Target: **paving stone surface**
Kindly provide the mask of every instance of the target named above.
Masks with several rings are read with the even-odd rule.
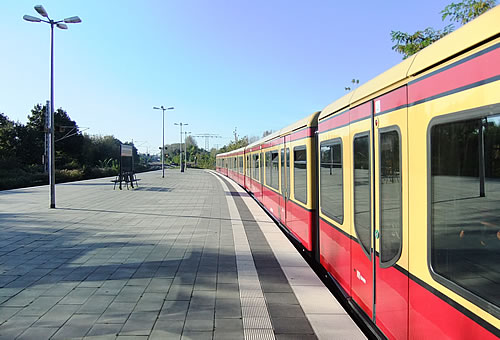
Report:
[[[109,178],[60,184],[56,188],[56,209],[48,209],[49,201],[48,186],[0,192],[0,339],[83,339],[182,339],[243,338],[243,325],[232,320],[241,316],[232,230],[225,196],[221,186],[213,175],[205,171],[188,169],[183,175],[177,170],[167,170],[163,180],[160,172],[140,174],[139,188],[132,190],[114,190]]]
[[[0,191],[0,339],[231,339],[316,338],[314,332],[319,326],[327,327],[327,315],[320,314],[314,320],[313,329],[286,276],[254,218],[232,186],[228,188],[211,172],[190,169],[183,173],[168,168],[163,179],[160,171],[140,174],[139,188],[115,191],[110,178],[59,184],[56,188],[56,209],[49,209],[49,188],[45,186],[6,191]],[[249,255],[241,255],[241,248],[235,248],[236,223],[242,226],[241,231],[250,246]],[[252,287],[244,293],[239,289],[247,284],[246,270],[256,276],[260,290],[254,291]],[[260,319],[261,309],[269,317]]]

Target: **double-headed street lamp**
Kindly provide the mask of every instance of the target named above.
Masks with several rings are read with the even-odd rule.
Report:
[[[50,19],[46,11],[43,6],[38,5],[33,8],[42,16],[48,20],[44,20],[40,18],[24,14],[23,19],[30,22],[44,22],[50,24],[51,28],[51,63],[50,98],[50,133],[49,131],[50,138],[49,149],[50,147],[49,156],[49,173],[50,195],[50,208],[55,208],[55,156],[54,133],[54,76],[53,39],[54,25],[60,29],[68,29],[66,23],[80,23],[81,19],[77,16],[67,18],[57,21]]]
[[[174,123],[174,125],[179,125],[180,127],[180,171],[183,172],[184,172],[184,169],[182,159],[182,126],[185,125],[183,126],[189,125],[188,123],[184,123],[180,122],[182,123]]]
[[[164,128],[165,114],[165,110],[173,110],[174,108],[175,107],[170,107],[166,108],[163,106],[159,106],[161,107],[153,107],[153,109],[162,110],[163,112],[162,117],[163,115],[162,126],[162,142],[161,153],[162,171],[162,178],[164,178],[164,151],[165,153],[164,146],[165,146],[164,139]]]

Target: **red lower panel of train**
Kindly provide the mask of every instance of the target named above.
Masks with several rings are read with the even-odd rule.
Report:
[[[408,305],[409,279],[406,273],[399,270],[393,266],[386,268],[381,268],[378,256],[377,258],[376,287],[376,325],[387,335],[389,339],[403,339],[407,337],[408,331]]]
[[[280,206],[280,199],[281,195],[268,188],[264,186],[263,185],[262,192],[263,192],[262,197],[262,203],[271,214],[276,218],[280,220],[280,213],[281,215]]]
[[[494,334],[474,321],[460,310],[461,308],[466,314],[467,312],[464,307],[457,305],[457,309],[449,303],[430,291],[422,285],[413,280],[410,280],[410,291],[409,318],[410,330],[409,334],[410,338],[420,339],[429,338],[441,339],[445,338],[456,339],[475,339],[488,340],[499,339]],[[489,325],[493,329],[496,327]],[[446,296],[442,298],[448,299]],[[479,322],[486,322],[481,320]]]
[[[484,340],[499,339],[487,328],[494,329],[494,327],[481,320],[477,322],[470,317],[477,317],[451,300],[415,278],[410,278],[404,269],[399,270],[394,267],[380,268],[377,257],[377,272],[376,293],[377,298],[376,323],[380,330],[391,339],[409,338],[414,339],[440,338],[461,339],[480,339]],[[361,248],[358,242],[324,221],[320,219],[320,254],[321,264],[354,300],[371,319],[372,308],[372,270],[371,262]]]
[[[337,281],[348,295],[351,295],[351,267],[350,246],[351,248],[350,238],[345,235],[321,219],[320,220],[320,263]]]
[[[305,248],[309,251],[313,251],[312,234],[312,228],[315,224],[315,216],[314,212],[307,209],[297,204],[290,200],[288,200],[286,204],[286,226],[299,240]]]

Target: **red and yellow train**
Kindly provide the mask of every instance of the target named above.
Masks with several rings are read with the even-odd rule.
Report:
[[[312,115],[244,148],[217,156],[217,171],[233,179],[251,193],[268,211],[325,269],[359,311],[389,339],[497,339],[500,335],[500,25],[500,6],[485,14]]]

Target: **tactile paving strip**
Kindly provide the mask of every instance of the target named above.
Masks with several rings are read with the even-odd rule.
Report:
[[[246,340],[273,340],[276,338],[272,329],[249,328],[248,328],[244,328],[244,336]]]
[[[272,325],[269,318],[258,318],[248,317],[243,319],[243,325],[244,329],[268,329],[272,330]]]
[[[232,222],[233,235],[237,265],[240,300],[242,308],[243,327],[245,340],[275,340],[275,337],[271,321],[260,283],[250,247],[243,224],[241,221],[236,204],[225,183],[216,176],[224,187],[227,193],[226,197]]]

